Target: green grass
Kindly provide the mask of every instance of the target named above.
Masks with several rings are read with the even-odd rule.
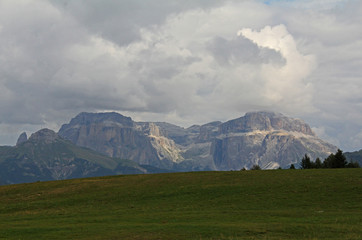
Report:
[[[167,174],[118,176],[2,186],[0,188],[0,239],[269,239],[362,239],[362,169],[328,169],[324,170],[282,170],[260,171],[177,173]]]

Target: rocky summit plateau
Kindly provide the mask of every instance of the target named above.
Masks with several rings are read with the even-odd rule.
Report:
[[[256,164],[265,169],[286,168],[293,164],[299,163],[304,154],[308,154],[313,160],[318,157],[323,158],[336,151],[337,147],[322,140],[314,133],[308,124],[301,120],[287,117],[279,113],[269,112],[250,112],[239,118],[224,122],[212,122],[202,125],[196,125],[186,128],[163,122],[135,122],[130,118],[114,112],[105,113],[81,113],[62,126],[58,133],[59,136],[79,146],[89,148],[95,151],[111,157],[131,160],[139,164],[177,171],[214,170],[239,170],[243,168],[249,169]]]

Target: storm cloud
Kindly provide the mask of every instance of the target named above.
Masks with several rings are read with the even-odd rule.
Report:
[[[18,135],[23,131],[32,132],[42,127],[48,127],[57,131],[61,124],[80,112],[87,111],[117,111],[136,120],[153,121],[166,121],[187,127],[192,124],[201,124],[216,120],[223,121],[240,116],[249,111],[262,110],[276,111],[306,120],[320,136],[346,150],[362,149],[362,101],[360,96],[362,85],[362,40],[362,2],[353,0],[313,1],[210,1],[203,0],[189,1],[140,1],[136,0],[108,1],[63,0],[55,1],[22,0],[18,1],[0,0],[0,144],[14,144]]]

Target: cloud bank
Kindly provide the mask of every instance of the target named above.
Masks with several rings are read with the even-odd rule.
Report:
[[[278,111],[290,116],[303,118],[312,125],[317,133],[346,150],[362,149],[362,104],[360,96],[362,86],[361,53],[362,42],[361,19],[362,4],[358,1],[327,1],[317,4],[313,1],[249,1],[165,1],[66,1],[1,0],[0,5],[0,144],[14,144],[19,133],[25,130],[31,132],[43,127],[57,128],[76,114],[83,111],[117,111],[138,120],[166,121],[187,127],[195,123],[201,124],[216,120],[223,121],[240,116],[249,111],[262,110]]]

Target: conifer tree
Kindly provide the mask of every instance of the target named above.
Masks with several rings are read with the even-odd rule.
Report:
[[[346,158],[343,154],[343,151],[339,149],[338,149],[336,154],[335,155],[335,162],[333,166],[335,168],[345,168],[347,164],[347,162]]]
[[[310,158],[306,153],[301,162],[301,168],[304,169],[308,169],[312,168],[312,164]]]
[[[256,164],[252,166],[251,170],[261,170],[261,167],[257,164]]]
[[[335,160],[335,155],[332,153],[324,160],[323,165],[324,168],[332,168],[334,166]]]
[[[314,167],[318,169],[323,167],[323,165],[319,157],[318,157],[315,162]]]

